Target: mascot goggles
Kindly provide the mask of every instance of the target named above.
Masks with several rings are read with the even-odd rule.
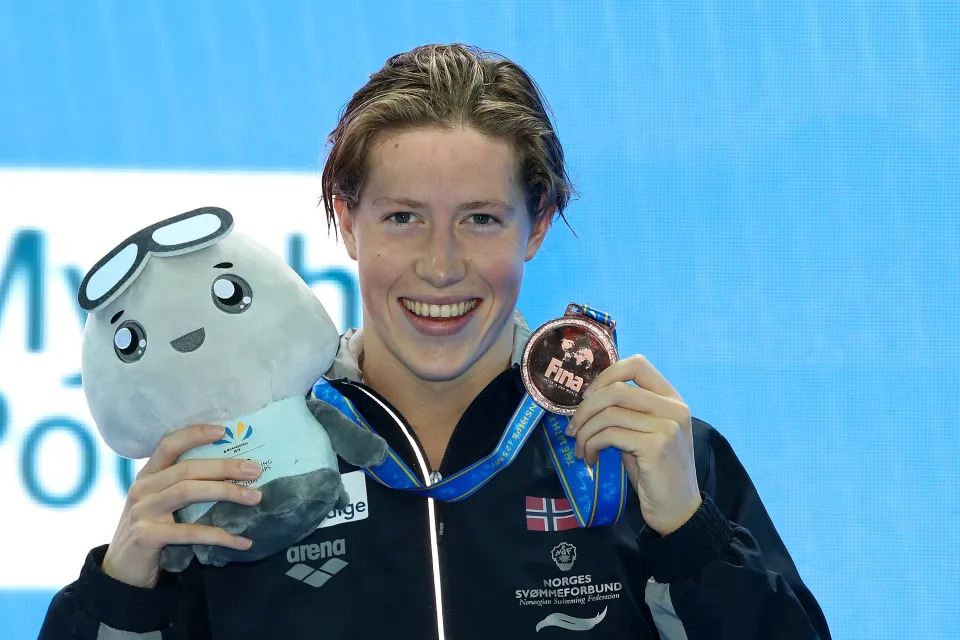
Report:
[[[97,262],[83,278],[78,293],[78,301],[82,309],[91,312],[103,307],[124,290],[136,277],[143,268],[152,254],[170,256],[188,253],[210,246],[229,233],[234,225],[232,215],[224,209],[215,207],[203,207],[172,217],[140,230],[118,245]]]

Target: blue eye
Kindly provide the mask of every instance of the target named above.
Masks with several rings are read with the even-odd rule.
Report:
[[[500,223],[500,220],[491,214],[477,213],[470,216],[471,224],[481,227],[490,226]]]
[[[391,215],[391,216],[387,219],[396,224],[401,225],[409,224],[412,220],[413,214],[409,212],[398,212]]]

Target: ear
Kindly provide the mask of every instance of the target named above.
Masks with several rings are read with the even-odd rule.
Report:
[[[550,227],[557,208],[555,204],[546,208],[541,214],[534,224],[527,242],[525,261],[531,260],[536,254],[541,246],[546,234]],[[542,207],[544,201],[542,197],[540,205]]]
[[[346,200],[339,197],[335,197],[333,203],[338,226],[343,237],[344,243],[348,254],[353,260],[357,260],[357,245],[353,222],[354,222],[352,213]]]

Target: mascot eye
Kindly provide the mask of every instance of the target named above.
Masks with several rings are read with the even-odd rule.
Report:
[[[246,281],[238,276],[231,274],[227,274],[217,278],[212,285],[212,297],[215,304],[219,309],[227,313],[237,314],[245,312],[250,306],[252,301],[252,289]]]
[[[133,320],[127,320],[120,325],[117,329],[114,336],[114,345],[115,353],[121,361],[128,363],[132,363],[137,361],[142,358],[147,344],[146,339],[146,332],[142,325]]]

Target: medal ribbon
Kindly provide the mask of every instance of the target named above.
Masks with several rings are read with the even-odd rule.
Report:
[[[545,412],[529,395],[525,396],[515,411],[498,443],[490,454],[453,475],[427,486],[418,478],[392,449],[388,448],[386,461],[380,465],[363,469],[369,476],[384,486],[426,496],[445,502],[458,502],[470,496],[513,462]],[[311,397],[331,404],[361,427],[376,434],[376,432],[349,401],[323,378],[313,386]]]
[[[565,493],[581,528],[605,526],[617,522],[622,515],[626,503],[628,479],[620,451],[612,447],[600,451],[597,461],[593,466],[574,456],[575,439],[564,434],[571,417],[547,413],[543,420],[543,434]],[[611,328],[613,340],[616,345],[616,332],[609,314],[583,304],[579,312],[592,320]]]
[[[459,502],[473,494],[511,464],[543,417],[543,434],[565,493],[580,527],[603,526],[617,522],[623,513],[627,492],[627,477],[619,450],[611,448],[601,451],[596,464],[589,465],[574,456],[574,439],[564,434],[570,418],[546,412],[529,395],[525,394],[511,418],[499,441],[491,453],[460,471],[433,484],[425,485],[392,449],[388,447],[386,460],[380,465],[364,468],[366,474],[384,486],[426,496],[445,502]],[[310,397],[331,404],[362,428],[377,434],[351,402],[322,377],[313,387]],[[584,306],[581,313],[598,322],[610,326],[610,317],[606,313]]]

